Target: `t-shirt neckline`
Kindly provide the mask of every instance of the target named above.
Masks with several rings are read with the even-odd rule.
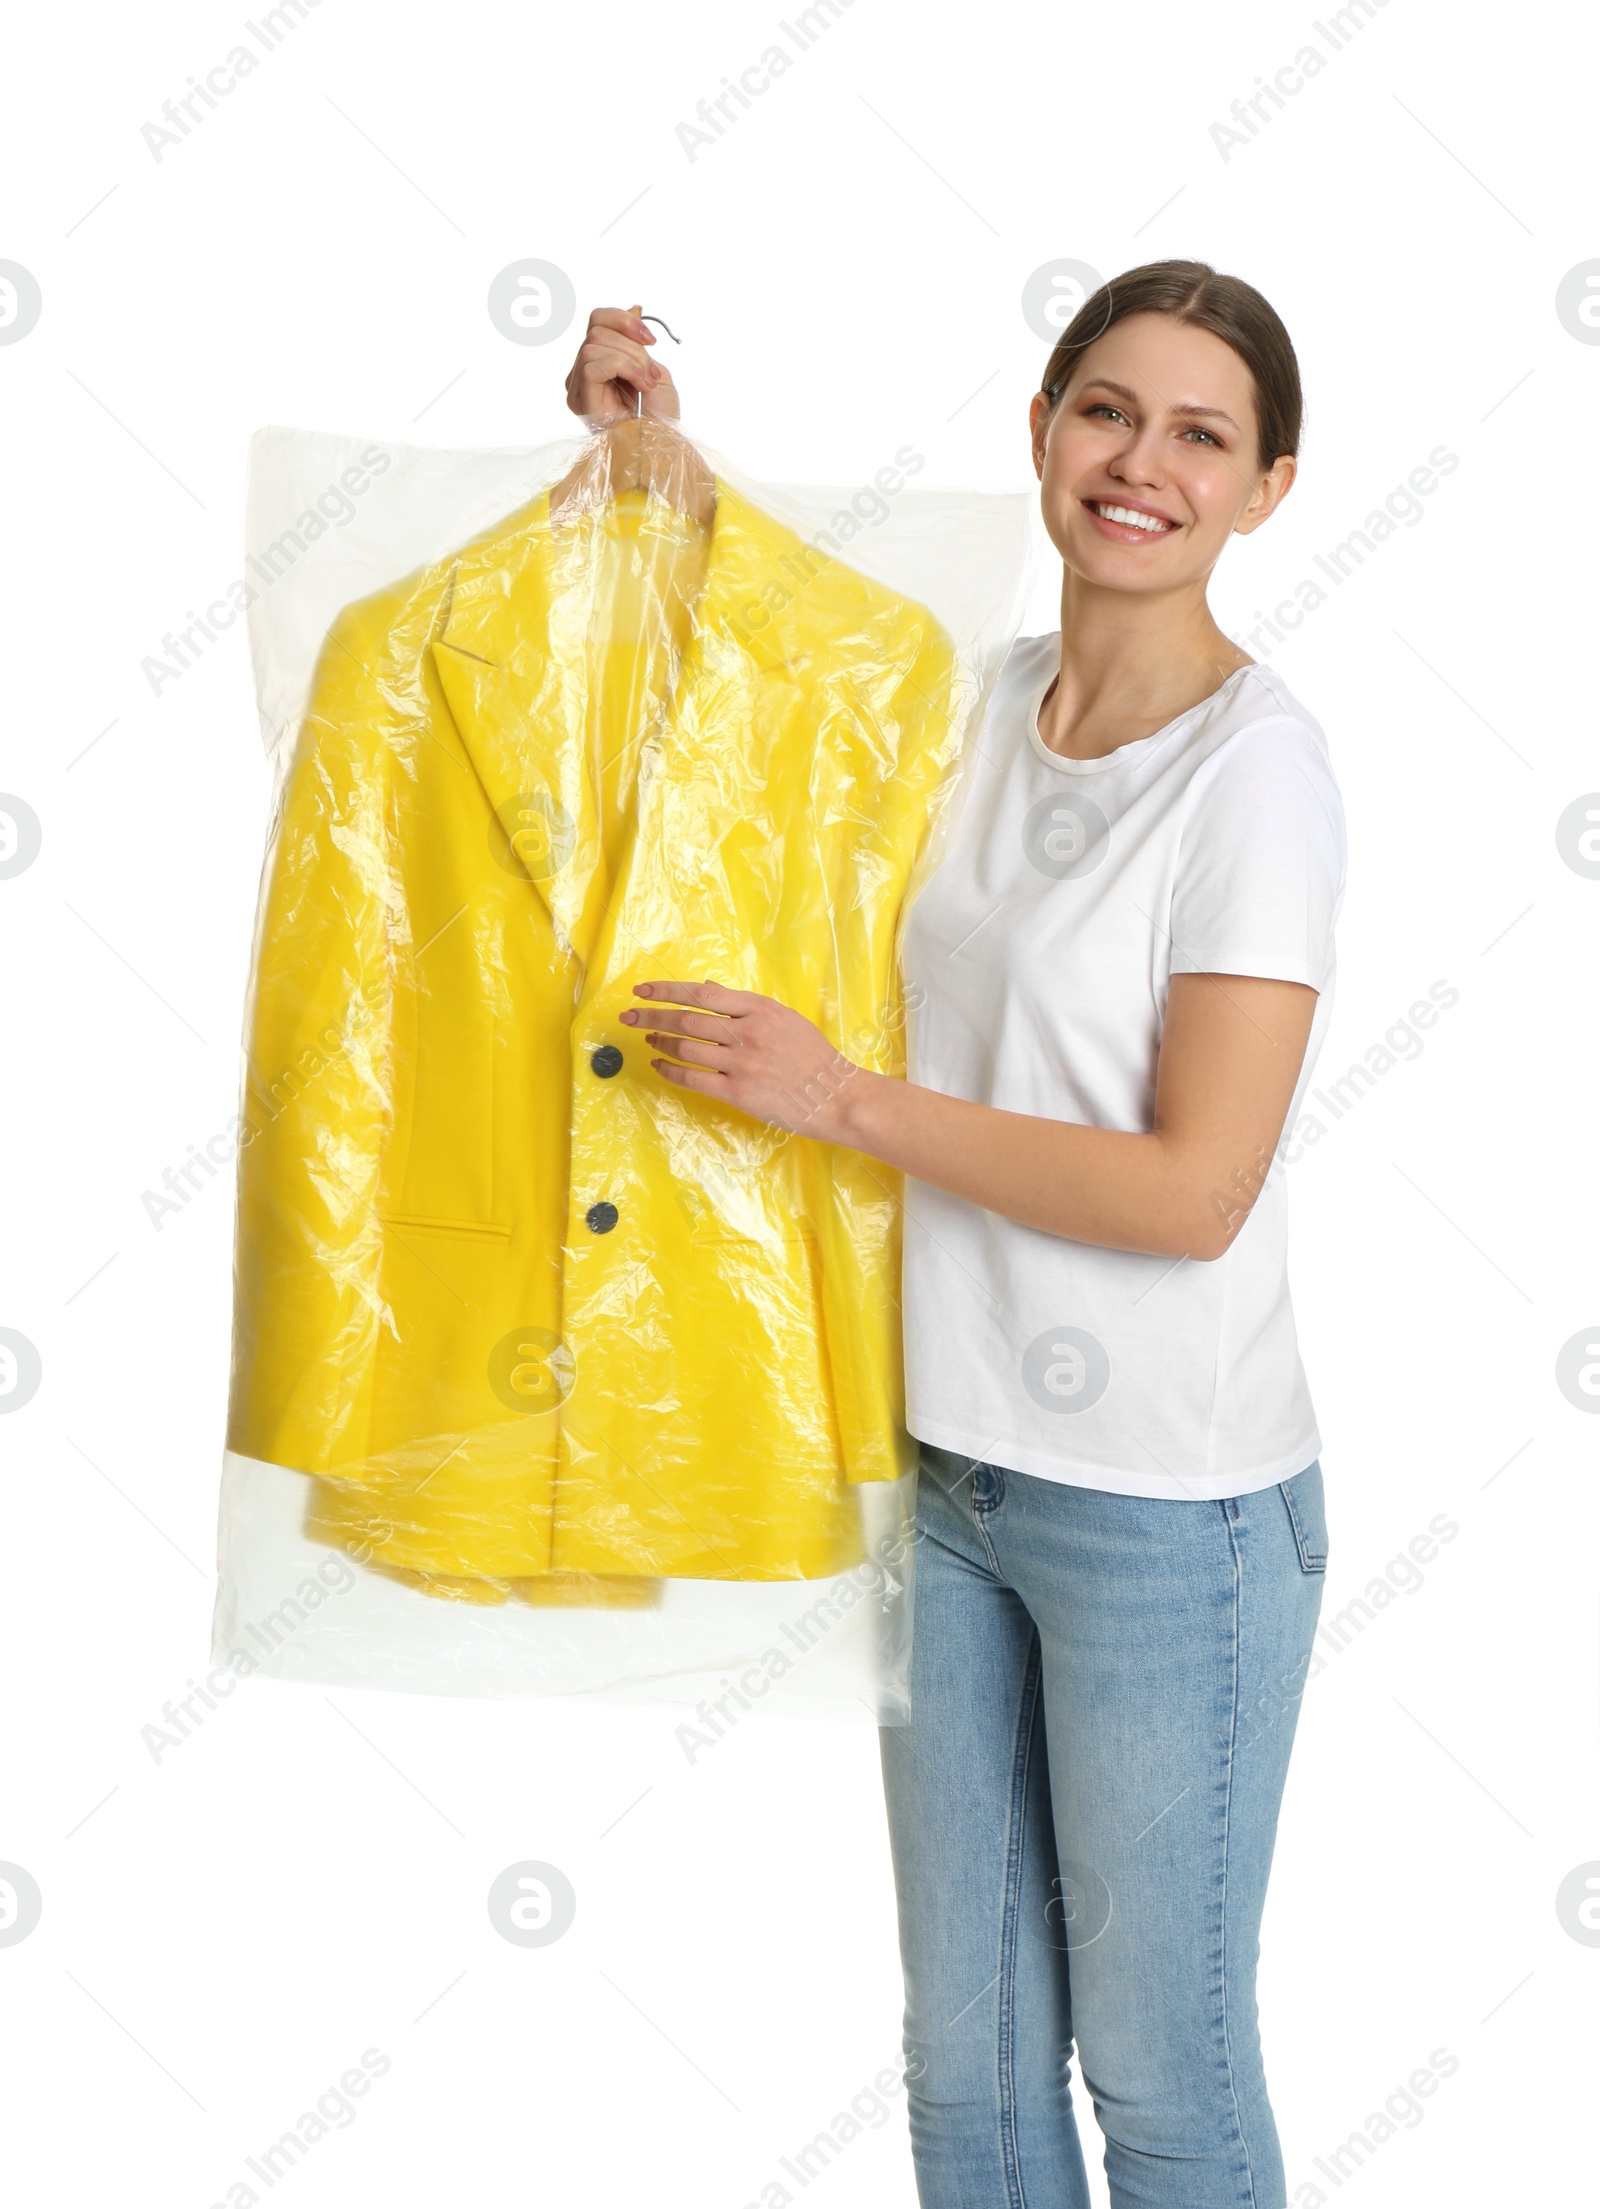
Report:
[[[1046,745],[1038,729],[1038,716],[1044,697],[1059,670],[1058,653],[1032,690],[1025,720],[1027,739],[1035,756],[1056,770],[1077,774],[1096,774],[1150,753],[1151,749],[1171,739],[1195,715],[1216,703],[1241,676],[1259,669],[1260,663],[1252,661],[1233,671],[1216,690],[1145,738],[1132,740],[1097,758],[1079,760],[1059,755]]]

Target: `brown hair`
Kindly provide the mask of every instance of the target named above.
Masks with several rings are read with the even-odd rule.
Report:
[[[1053,409],[1087,349],[1116,323],[1138,313],[1156,313],[1211,332],[1234,350],[1249,370],[1254,387],[1260,458],[1268,465],[1280,455],[1298,453],[1302,429],[1303,401],[1298,362],[1285,325],[1265,298],[1249,284],[1199,261],[1174,260],[1142,265],[1106,283],[1084,302],[1052,349],[1041,386]]]

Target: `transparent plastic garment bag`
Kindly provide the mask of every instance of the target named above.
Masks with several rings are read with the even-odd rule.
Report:
[[[912,450],[854,491],[758,487],[674,427],[634,418],[542,450],[447,453],[274,428],[253,441],[244,582],[262,723],[277,779],[254,946],[239,1120],[233,1375],[222,1497],[215,1661],[301,1680],[459,1694],[576,1696],[906,1718],[914,1449],[901,1423],[899,1178],[870,1159],[756,1122],[662,1079],[622,1012],[640,979],[711,979],[768,994],[806,1014],[860,1067],[903,1072],[899,921],[959,802],[962,759],[1020,614],[1031,546],[1031,499],[920,488]]]

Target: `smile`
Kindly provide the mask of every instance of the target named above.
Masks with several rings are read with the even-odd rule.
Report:
[[[1143,534],[1156,535],[1169,533],[1179,525],[1163,517],[1137,509],[1105,501],[1085,500],[1085,505],[1097,519],[1120,528],[1135,530]]]

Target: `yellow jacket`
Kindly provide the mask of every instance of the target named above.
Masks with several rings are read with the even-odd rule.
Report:
[[[837,1572],[860,1554],[852,1483],[896,1478],[911,1462],[901,1422],[897,1177],[853,1154],[762,1127],[662,1081],[618,1015],[644,977],[714,977],[797,1006],[860,1063],[901,1069],[895,923],[959,740],[962,682],[951,641],[929,613],[803,543],[719,479],[710,530],[635,491],[555,531],[547,492],[461,552],[342,612],[326,640],[286,783],[258,928],[241,1143],[230,1448],[317,1476],[309,1530],[427,1586],[602,1575],[769,1579]]]

